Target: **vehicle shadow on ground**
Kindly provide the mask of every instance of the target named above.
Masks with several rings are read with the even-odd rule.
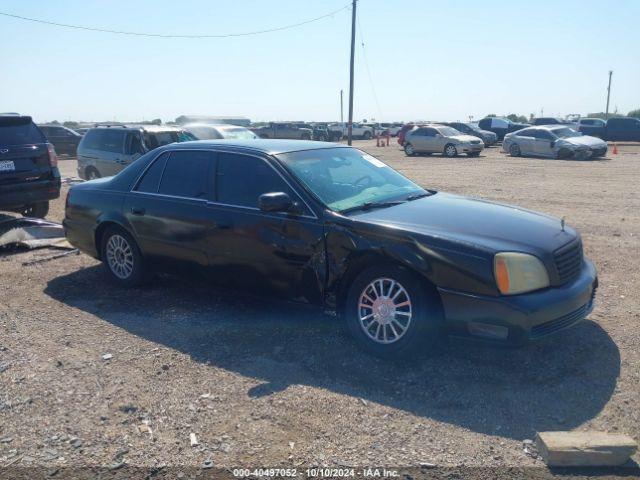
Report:
[[[338,320],[309,307],[239,294],[198,281],[164,275],[146,287],[128,290],[110,286],[101,268],[97,266],[52,279],[44,291],[54,299],[87,312],[130,333],[189,355],[196,361],[263,380],[262,384],[247,391],[248,396],[266,396],[295,384],[308,385],[359,398],[484,433],[517,439],[530,438],[537,431],[573,429],[597,415],[614,392],[620,369],[620,356],[616,344],[598,324],[588,321],[537,344],[520,349],[498,349],[453,341],[435,354],[414,360],[390,362],[374,358],[357,350]]]

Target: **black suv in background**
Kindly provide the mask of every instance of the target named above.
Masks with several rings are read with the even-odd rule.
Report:
[[[158,147],[178,142],[197,140],[195,136],[180,128],[166,125],[153,126],[147,125],[142,126],[128,125],[108,125],[89,129],[83,137],[78,147],[77,156],[78,163],[77,170],[79,177],[88,180],[104,177],[113,176],[144,154]]]
[[[59,172],[57,166],[57,158],[55,150],[29,116],[0,114],[0,210],[15,211],[27,216],[43,218],[47,215],[49,207],[49,201],[59,197],[61,184]]]
[[[49,142],[53,144],[57,153],[60,154],[64,154],[72,156],[76,155],[78,145],[82,139],[82,135],[66,127],[58,125],[37,125]]]

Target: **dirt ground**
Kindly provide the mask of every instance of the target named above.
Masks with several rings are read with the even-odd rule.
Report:
[[[0,465],[84,466],[113,465],[196,467],[209,459],[217,466],[417,466],[424,462],[441,466],[543,466],[527,444],[537,431],[587,429],[627,433],[640,441],[640,146],[621,146],[620,153],[598,161],[570,161],[512,158],[492,147],[477,158],[406,157],[396,146],[377,148],[374,141],[356,143],[425,187],[523,206],[562,217],[582,233],[586,254],[598,266],[600,285],[595,310],[588,320],[558,335],[522,349],[496,349],[452,340],[435,356],[410,362],[384,362],[357,351],[337,320],[309,308],[219,289],[197,280],[164,276],[147,287],[127,291],[108,285],[97,261],[80,254],[29,267],[21,262],[51,254],[50,250],[0,256]],[[61,221],[67,187],[48,217]],[[75,176],[75,160],[60,160],[63,176]],[[199,445],[190,446],[190,433],[195,434]]]

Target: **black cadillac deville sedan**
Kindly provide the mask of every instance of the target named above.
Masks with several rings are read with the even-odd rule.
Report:
[[[524,344],[575,324],[591,313],[597,282],[596,269],[584,256],[579,234],[558,219],[519,208],[423,189],[369,154],[337,144],[302,141],[257,140],[245,141],[220,140],[174,144],[149,152],[116,176],[74,185],[68,194],[64,224],[69,242],[103,262],[110,277],[125,288],[144,281],[150,272],[187,266],[196,267],[218,282],[313,304],[340,313],[359,345],[381,357],[405,354],[433,343],[443,332],[506,344]]]

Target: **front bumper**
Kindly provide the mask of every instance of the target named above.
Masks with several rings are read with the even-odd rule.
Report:
[[[444,309],[446,324],[451,335],[478,339],[501,344],[522,345],[570,327],[587,317],[593,309],[598,280],[595,266],[585,258],[579,276],[574,280],[564,285],[526,294],[494,297],[465,293],[447,289],[439,289]]]
[[[484,144],[481,142],[477,144],[462,144],[456,145],[456,146],[460,152],[465,153],[474,153],[481,152],[484,148]]]

